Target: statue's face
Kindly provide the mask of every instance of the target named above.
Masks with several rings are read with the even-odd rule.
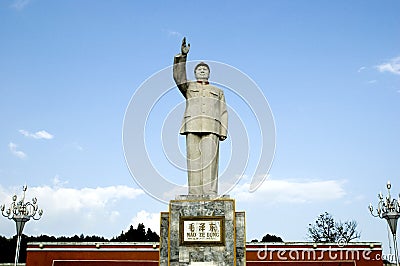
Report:
[[[207,67],[205,66],[200,66],[196,68],[195,73],[195,78],[198,80],[208,80],[209,76],[209,71]]]

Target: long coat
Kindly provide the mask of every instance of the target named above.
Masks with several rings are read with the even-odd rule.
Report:
[[[228,116],[226,106],[224,94],[222,90],[205,82],[197,81],[187,81],[186,70],[186,55],[179,54],[174,57],[173,76],[178,88],[186,99],[186,107],[180,131],[180,134],[193,133],[212,133],[217,135],[220,137],[227,137]]]

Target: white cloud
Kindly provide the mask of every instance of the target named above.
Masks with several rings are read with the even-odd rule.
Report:
[[[58,176],[60,175],[57,175],[53,178],[52,183],[53,181],[53,185],[55,188],[59,188],[62,187],[67,184],[68,184],[68,181],[66,181],[60,180],[62,179]]]
[[[30,138],[39,139],[53,139],[54,137],[53,135],[44,130],[38,131],[35,133],[31,133],[25,130],[22,129],[18,131],[23,135]]]
[[[59,187],[54,187],[45,186],[39,187],[31,188],[33,194],[37,195],[37,197],[42,199],[51,210],[58,213],[66,211],[71,212],[79,212],[83,210],[87,210],[94,209],[99,210],[106,207],[110,204],[113,204],[122,199],[133,199],[142,194],[143,194],[143,190],[131,188],[126,186],[115,186],[91,188],[84,188],[80,189]]]
[[[144,194],[143,190],[125,186],[114,186],[91,188],[84,188],[78,189],[74,188],[42,186],[34,187],[28,187],[26,201],[31,201],[32,197],[37,197],[39,208],[44,210],[43,217],[38,221],[30,222],[24,231],[27,234],[44,234],[57,236],[79,234],[104,236],[110,238],[119,234],[129,220],[129,215],[123,212],[130,209],[130,206],[134,206],[136,197]],[[13,188],[3,188],[0,184],[0,203],[10,205],[12,196],[16,192],[19,200],[23,192],[19,189]],[[9,230],[10,236],[14,234],[15,226],[11,226],[8,221],[4,222],[0,220],[0,227]]]
[[[128,227],[132,224],[135,229],[139,223],[143,223],[146,228],[150,228],[154,233],[155,231],[158,235],[159,234],[160,228],[160,213],[150,213],[144,210],[142,210],[137,213],[135,217],[133,217]]]
[[[179,32],[167,29],[164,29],[166,30],[162,30],[165,31],[168,35],[169,36],[181,37],[183,35]]]
[[[19,158],[23,159],[27,157],[26,153],[22,152],[24,151],[17,150],[18,145],[14,144],[15,143],[10,142],[8,146],[9,146],[9,149],[13,155]]]
[[[357,72],[359,73],[366,69],[366,68],[367,67],[363,66],[359,68]]]
[[[31,0],[14,0],[10,6],[12,8],[18,10],[18,11],[23,9],[29,4]]]
[[[379,72],[389,72],[395,74],[400,75],[400,56],[391,59],[387,62],[381,64],[375,67],[377,68]]]
[[[255,202],[261,202],[273,204],[288,203],[306,203],[318,201],[327,201],[341,198],[346,194],[343,187],[344,181],[334,180],[272,180],[268,179],[253,193],[249,192],[250,183],[239,184],[233,189],[231,193],[233,197],[240,201]]]
[[[168,31],[168,34],[172,36],[179,36],[177,37],[182,36],[181,33],[180,33],[176,31]]]

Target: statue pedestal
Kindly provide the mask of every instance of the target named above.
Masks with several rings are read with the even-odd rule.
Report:
[[[245,252],[245,212],[235,212],[235,201],[226,195],[222,196],[196,195],[179,195],[175,200],[171,200],[169,206],[169,212],[161,212],[161,219],[160,242],[160,266],[171,266],[194,265],[198,266],[207,265],[215,265],[222,266],[226,265],[237,266],[244,266],[246,263]]]

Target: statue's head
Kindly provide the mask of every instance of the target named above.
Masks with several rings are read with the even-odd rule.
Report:
[[[205,63],[203,62],[199,62],[201,63],[197,64],[194,70],[195,77],[197,80],[206,81],[209,79],[210,71],[210,70],[209,66]]]

